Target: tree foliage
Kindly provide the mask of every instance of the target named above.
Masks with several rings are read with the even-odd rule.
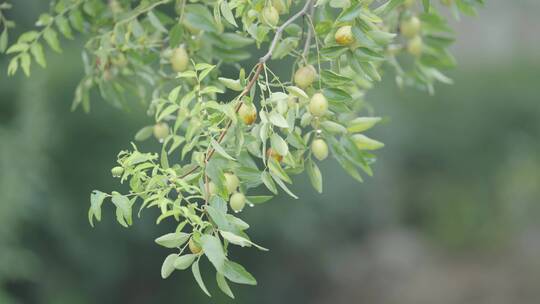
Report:
[[[371,109],[364,99],[365,93],[382,78],[382,71],[393,71],[398,86],[413,86],[433,93],[435,82],[452,83],[443,71],[454,66],[455,60],[447,49],[453,42],[451,29],[438,9],[446,6],[457,18],[460,13],[474,15],[482,0],[440,0],[442,6],[427,0],[316,0],[295,1],[286,0],[54,0],[49,12],[41,15],[36,23],[37,29],[25,32],[8,48],[8,30],[15,25],[3,13],[12,7],[5,3],[0,5],[0,51],[13,56],[7,69],[10,76],[21,70],[29,76],[33,62],[46,67],[45,45],[56,52],[62,52],[60,38],[73,39],[78,32],[86,39],[82,57],[85,73],[75,91],[73,107],[90,111],[90,92],[95,89],[107,100],[119,107],[128,108],[140,100],[154,122],[136,132],[130,148],[119,152],[112,175],[129,185],[129,193],[92,191],[88,216],[91,225],[102,218],[101,207],[105,201],[116,206],[116,219],[124,227],[132,225],[134,208],[139,216],[145,208],[158,208],[161,212],[155,223],[172,220],[178,224],[176,230],[155,239],[156,243],[173,251],[164,260],[160,275],[165,279],[176,270],[191,268],[195,280],[204,292],[210,295],[199,270],[200,259],[205,256],[215,268],[217,285],[225,293],[234,298],[228,282],[253,285],[257,282],[245,268],[229,258],[230,245],[268,250],[250,240],[246,232],[250,226],[237,215],[246,206],[263,204],[281,191],[297,199],[289,188],[294,176],[305,172],[316,191],[323,192],[323,176],[317,164],[331,155],[355,179],[361,182],[364,175],[372,175],[371,165],[375,162],[374,152],[384,144],[363,134],[382,120],[371,115]],[[143,143],[152,137],[160,143],[161,150],[147,152]],[[279,60],[290,64],[290,71],[273,71],[270,63]],[[264,49],[263,54],[253,66],[248,66],[257,49]],[[237,70],[234,75],[224,74],[232,69]]]

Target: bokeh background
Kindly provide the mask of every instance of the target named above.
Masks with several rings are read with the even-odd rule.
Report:
[[[167,280],[160,279],[160,264],[169,251],[152,243],[154,238],[169,231],[168,225],[154,226],[152,214],[136,221],[132,229],[124,229],[115,223],[113,210],[106,208],[103,221],[92,230],[86,218],[91,189],[113,190],[118,186],[109,173],[117,152],[128,146],[128,138],[149,121],[138,109],[126,114],[95,97],[91,114],[69,111],[75,85],[82,73],[80,58],[80,40],[64,44],[64,55],[49,54],[49,69],[35,68],[31,78],[6,76],[7,57],[0,57],[0,269],[0,303],[49,303],[53,304],[120,303],[296,303],[473,304],[540,303],[540,71],[540,3],[536,0],[490,0],[477,18],[465,18],[456,23],[458,40],[454,50],[460,66],[449,73],[456,82],[451,86],[439,85],[435,96],[395,87],[391,76],[368,95],[378,113],[390,119],[370,133],[386,143],[375,166],[375,176],[359,186],[330,159],[321,166],[326,178],[323,195],[316,195],[305,177],[298,178],[294,189],[302,199],[294,201],[285,196],[263,205],[248,209],[242,214],[252,226],[251,237],[272,250],[267,254],[250,249],[234,250],[232,255],[243,262],[259,281],[259,287],[235,286],[236,301],[223,297],[208,273],[205,281],[215,295],[211,300],[200,292],[189,272],[177,272]],[[17,31],[29,29],[48,1],[17,0],[11,16],[18,24]]]

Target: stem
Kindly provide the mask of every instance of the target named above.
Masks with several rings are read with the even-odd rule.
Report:
[[[235,113],[237,113],[243,104],[242,98],[247,95],[255,84],[264,68],[266,62],[270,59],[285,28],[299,18],[305,15],[313,5],[313,0],[308,0],[302,9],[277,28],[275,35],[266,54],[260,58],[258,63],[253,67],[256,69],[245,88],[237,98],[239,101],[235,108]],[[229,120],[217,140],[218,145],[222,143],[233,123],[233,121]],[[214,147],[207,152],[204,162],[207,164],[215,152]],[[180,177],[183,178],[193,173],[198,170],[201,166],[196,166]]]
[[[307,55],[308,55],[311,44],[311,40],[313,35],[313,30],[311,26],[309,24],[308,26],[308,32],[307,34],[303,52],[302,55],[302,56],[306,62],[307,60]],[[309,9],[308,17],[309,21],[308,19],[309,22],[313,16],[314,12],[314,5],[315,4],[311,3]]]

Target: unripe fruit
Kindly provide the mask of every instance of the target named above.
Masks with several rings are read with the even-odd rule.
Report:
[[[122,167],[118,166],[117,166],[113,168],[112,167],[111,172],[113,177],[119,177],[123,174],[124,170]]]
[[[352,27],[350,26],[342,26],[336,31],[335,35],[335,39],[338,44],[343,45],[347,45],[351,44],[354,40],[354,37],[352,31]]]
[[[410,18],[401,22],[400,29],[400,30],[404,37],[410,38],[415,37],[420,31],[421,27],[421,23],[420,19],[415,16],[414,16]]]
[[[294,76],[294,81],[296,85],[302,89],[304,89],[310,86],[314,81],[317,76],[317,72],[313,65],[308,65],[303,67],[302,67],[297,70]]]
[[[313,116],[320,117],[325,115],[328,109],[328,103],[326,98],[323,94],[319,93],[317,93],[313,95],[311,99],[308,107],[310,112]]]
[[[412,55],[418,57],[422,54],[423,50],[423,42],[421,37],[420,36],[416,36],[410,40],[407,46],[407,51]]]
[[[353,135],[352,139],[356,145],[359,150],[376,150],[381,148],[385,146],[384,145],[383,143],[376,140],[370,138],[362,134],[357,134]]]
[[[237,176],[232,173],[226,173],[224,174],[225,180],[225,185],[227,189],[228,192],[230,193],[235,192],[239,185],[239,180]]]
[[[233,211],[238,212],[242,211],[246,203],[245,195],[239,192],[236,192],[231,196],[230,201],[230,206]]]
[[[278,162],[279,163],[283,160],[283,156],[278,153],[274,149],[270,148],[268,148],[266,152],[267,156],[267,158],[271,158]]]
[[[322,139],[315,139],[312,143],[311,147],[313,155],[320,161],[325,160],[328,156],[328,146],[326,142]]]
[[[180,47],[175,49],[174,49],[171,55],[170,60],[172,67],[172,69],[176,72],[182,72],[186,70],[188,66],[189,62],[189,57],[184,47]]]
[[[416,0],[405,0],[403,4],[406,8],[409,8],[413,6],[416,2]]]
[[[168,124],[164,122],[161,122],[154,125],[153,130],[154,137],[159,140],[162,140],[166,138],[169,134],[169,128]]]
[[[248,105],[244,103],[243,103],[239,109],[238,114],[239,116],[246,125],[250,125],[252,124],[256,121],[257,115],[257,111],[254,105],[252,104]]]
[[[191,239],[190,237],[189,243],[188,241],[188,246],[190,250],[193,254],[199,254],[202,250],[202,248],[197,244],[195,242],[192,237]]]
[[[264,22],[269,25],[273,27],[275,27],[279,22],[279,14],[277,10],[272,6],[268,6],[262,9],[262,17]]]

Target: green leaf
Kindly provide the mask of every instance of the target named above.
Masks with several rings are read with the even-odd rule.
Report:
[[[275,111],[272,111],[269,115],[268,117],[271,123],[276,126],[282,128],[289,128],[288,122],[287,121],[282,115]]]
[[[348,85],[352,80],[352,79],[346,76],[342,75],[330,70],[324,70],[321,72],[321,76],[326,85],[333,86],[341,86]]]
[[[271,191],[272,193],[277,194],[277,189],[275,184],[272,179],[270,175],[267,171],[265,171],[261,173],[261,178],[264,184],[267,188],[267,189]]]
[[[132,224],[132,215],[131,202],[127,197],[122,195],[118,193],[113,192],[112,197],[112,201],[116,208],[116,212],[117,220],[122,226],[127,227]]]
[[[199,255],[193,254],[185,254],[187,255],[178,256],[174,262],[174,268],[180,270],[184,270],[190,267],[198,256]]]
[[[201,30],[215,33],[220,31],[218,27],[214,22],[214,19],[211,14],[207,7],[199,4],[193,4],[185,6],[185,21],[190,27]]]
[[[360,11],[362,10],[362,6],[361,4],[357,4],[357,5],[349,7],[348,9],[344,10],[342,14],[338,17],[337,21],[340,22],[347,22],[352,21],[360,15]]]
[[[22,53],[20,56],[21,68],[22,68],[24,73],[26,76],[30,76],[30,69],[31,59],[29,54],[27,53]]]
[[[343,134],[347,132],[347,128],[342,125],[332,121],[328,120],[321,122],[321,124],[322,128],[328,132],[334,134]]]
[[[6,50],[8,43],[8,33],[7,28],[5,28],[0,36],[0,53],[4,53]]]
[[[192,272],[195,279],[201,289],[210,297],[212,297],[211,296],[206,287],[200,273],[199,264],[199,260],[196,260],[192,265]]]
[[[235,262],[228,260],[226,260],[223,266],[223,275],[228,279],[233,282],[240,284],[252,285],[256,285],[258,283],[253,276],[241,265]]]
[[[101,219],[101,207],[105,198],[108,196],[106,193],[96,190],[95,190],[91,192],[90,199],[91,206],[90,207],[88,215],[90,224],[92,227],[94,226],[93,221],[94,216],[99,222]]]
[[[306,164],[306,171],[308,175],[310,181],[312,185],[317,192],[321,193],[323,192],[322,185],[322,175],[317,165],[310,159]]]
[[[371,129],[374,125],[381,121],[381,117],[360,117],[355,119],[348,123],[349,127],[348,126],[347,130],[352,133],[361,132]]]
[[[295,86],[289,86],[288,88],[287,86],[287,91],[294,96],[305,100],[309,99],[309,97],[305,91]]]
[[[226,0],[225,1],[221,1],[220,7],[221,13],[223,16],[230,24],[235,26],[236,27],[237,27],[237,23],[236,22],[233,14],[228,4],[228,1]]]
[[[179,247],[189,240],[190,236],[190,234],[185,233],[181,232],[177,232],[175,233],[169,233],[155,239],[155,242],[160,245],[167,248],[174,248]]]
[[[300,40],[296,37],[287,37],[279,42],[276,47],[272,54],[272,59],[279,59],[283,58],[288,55],[294,50],[298,47],[299,41]]]
[[[173,103],[176,103],[179,95],[180,89],[181,91],[181,86],[177,86],[172,90],[171,91],[168,96],[168,100]]]
[[[40,15],[37,22],[36,21],[36,26],[44,26],[49,25],[52,21],[53,23],[53,17],[50,15],[46,13],[44,13]]]
[[[163,109],[156,118],[156,121],[161,121],[166,117],[169,115],[170,115],[179,109],[179,106],[175,104],[172,104]]]
[[[33,43],[30,49],[31,52],[34,57],[36,62],[41,66],[44,68],[46,67],[46,62],[42,45],[40,43],[36,42],[34,43]]]
[[[151,11],[149,11],[147,15],[148,17],[148,19],[154,28],[161,32],[167,33],[167,29],[163,26],[161,22],[155,14]]]
[[[222,273],[216,272],[216,280],[219,288],[228,296],[233,299],[235,298],[233,293],[228,284]]]
[[[8,48],[6,53],[9,54],[22,52],[26,52],[28,50],[29,46],[27,43],[17,43]]]
[[[43,35],[44,38],[48,44],[51,48],[52,49],[57,52],[60,53],[62,52],[59,42],[57,32],[52,29],[52,28],[49,27],[44,30]]]
[[[81,11],[78,9],[74,10],[73,10],[69,17],[69,19],[73,28],[75,28],[77,31],[82,32],[84,31],[84,20]]]
[[[246,196],[246,199],[253,204],[261,204],[266,202],[272,199],[274,197],[269,195],[267,196]]]
[[[239,80],[229,79],[230,78],[219,77],[218,80],[227,88],[236,91],[241,91],[243,90],[243,86],[241,84]]]
[[[176,48],[180,44],[182,37],[183,27],[181,23],[178,23],[174,25],[169,32],[169,44],[172,48]]]
[[[55,20],[56,24],[59,30],[65,37],[69,39],[73,39],[73,35],[72,32],[68,19],[61,15],[60,15],[55,18]]]
[[[164,279],[168,278],[172,273],[175,269],[174,264],[179,255],[176,254],[171,254],[167,256],[164,261],[161,268],[161,277]]]
[[[276,183],[288,194],[292,197],[296,199],[298,199],[298,196],[297,196],[290,190],[288,188],[283,182],[276,174],[272,173],[270,173],[270,174]]]
[[[221,242],[218,238],[212,235],[205,234],[202,235],[200,240],[202,248],[204,253],[213,265],[218,272],[221,272],[224,263],[226,258],[223,249]]]
[[[153,130],[154,126],[146,126],[141,129],[135,134],[134,139],[137,141],[143,141],[149,138],[153,134]]]
[[[212,138],[211,140],[211,144],[217,153],[226,158],[234,161],[235,159],[226,152],[223,148],[216,140]]]
[[[247,239],[230,232],[224,231],[220,231],[220,233],[224,239],[225,239],[231,243],[242,247],[249,247],[254,246],[259,249],[264,251],[268,251],[268,249],[258,245]]]
[[[39,32],[35,31],[28,31],[21,35],[18,39],[18,43],[28,43],[34,40],[39,36]]]
[[[15,74],[18,68],[18,62],[17,57],[14,57],[10,62],[8,66],[8,75],[10,76]]]
[[[271,173],[276,175],[279,176],[280,179],[285,181],[290,184],[292,181],[285,171],[283,169],[279,163],[274,159],[273,158],[269,158],[268,163],[268,169],[269,167]]]

